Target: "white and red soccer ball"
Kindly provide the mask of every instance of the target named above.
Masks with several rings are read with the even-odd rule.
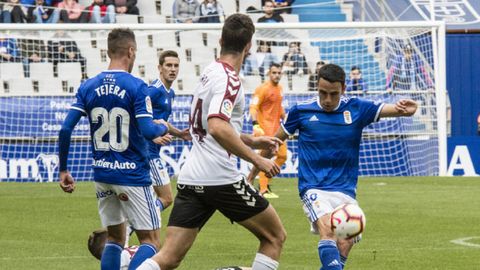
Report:
[[[361,234],[365,228],[366,222],[365,215],[362,210],[358,205],[354,204],[343,204],[334,209],[330,216],[331,227],[336,236],[341,239],[350,239],[357,236]]]

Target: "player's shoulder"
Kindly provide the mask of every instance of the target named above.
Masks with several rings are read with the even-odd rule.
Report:
[[[205,70],[204,74],[209,77],[210,80],[221,81],[226,81],[230,78],[233,78],[238,80],[238,76],[235,71],[233,67],[232,67],[227,63],[223,62],[219,60],[216,60],[206,67]]]
[[[312,97],[312,98],[305,100],[297,102],[292,108],[294,108],[299,111],[303,111],[318,110],[319,108],[318,102],[318,98],[316,97]]]

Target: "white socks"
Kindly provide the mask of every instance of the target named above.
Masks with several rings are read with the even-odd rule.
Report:
[[[151,259],[147,259],[136,269],[139,270],[161,270],[159,265],[153,260]]]
[[[278,268],[279,264],[278,262],[263,254],[259,253],[257,253],[252,266],[252,270],[275,270]]]

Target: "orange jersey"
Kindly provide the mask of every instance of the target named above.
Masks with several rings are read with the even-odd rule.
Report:
[[[260,126],[264,131],[266,136],[274,136],[280,126],[280,120],[284,117],[285,113],[282,105],[283,93],[282,86],[278,84],[279,85],[274,86],[270,81],[266,81],[256,89],[251,101],[250,108],[250,115],[257,115],[257,120]]]

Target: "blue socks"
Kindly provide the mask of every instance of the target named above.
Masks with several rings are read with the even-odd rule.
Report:
[[[347,259],[347,257],[340,255],[340,261],[342,268],[343,269],[344,269]]]
[[[128,269],[131,270],[137,269],[144,261],[150,258],[155,255],[157,251],[155,247],[153,245],[147,244],[141,244],[137,251],[132,259],[131,258],[130,264]]]
[[[321,240],[318,245],[318,249],[320,260],[322,264],[322,268],[319,270],[342,270],[342,268],[339,251],[337,247],[336,242],[333,240]]]
[[[107,242],[105,245],[104,251],[103,251],[101,259],[101,270],[116,270],[120,269],[121,263],[121,254],[123,250],[122,246],[116,243],[112,242]]]

